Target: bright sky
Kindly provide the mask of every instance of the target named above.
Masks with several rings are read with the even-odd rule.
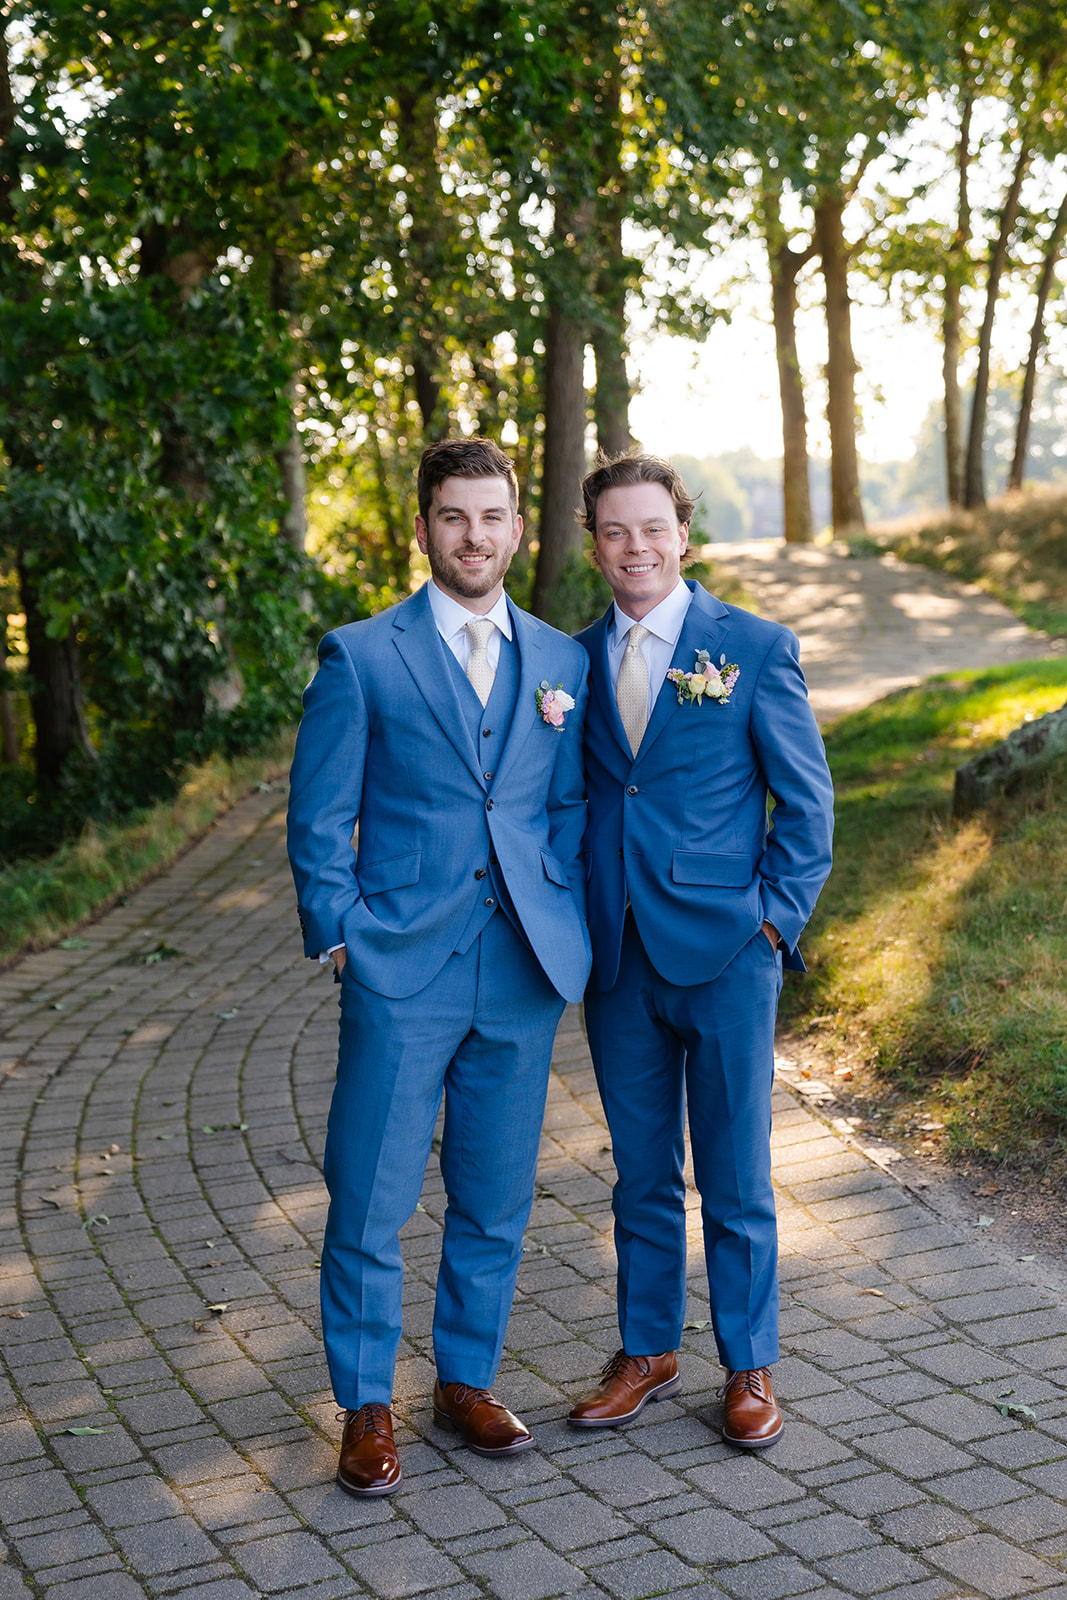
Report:
[[[643,331],[638,309],[629,365],[637,391],[631,407],[631,426],[636,437],[650,450],[708,456],[748,446],[765,458],[781,454],[781,422],[765,253],[758,240],[739,238],[692,273],[711,303],[730,305],[733,321],[714,325],[704,344]],[[887,304],[884,288],[855,272],[851,280],[861,455],[870,462],[909,458],[929,407],[942,398],[940,339],[933,320],[906,321],[899,304]],[[954,217],[955,183],[951,153],[956,135],[954,118],[935,100],[894,152],[907,157],[906,180],[930,185],[924,206],[947,221]],[[809,446],[813,454],[828,454],[823,367],[827,350],[820,277],[813,261],[801,274],[798,340],[808,399]],[[996,213],[1013,156],[1001,143],[1003,112],[982,105],[973,131],[980,144],[971,169],[971,197],[978,228],[984,209]],[[998,308],[994,334],[994,363],[1013,373],[1023,364],[1028,346],[1036,267],[1011,282]],[[1024,190],[1024,205],[1056,209],[1067,173],[1059,162],[1035,166]],[[1067,358],[1067,320],[1054,296],[1047,320],[1047,358],[1062,368]],[[891,192],[899,192],[900,181],[885,157],[868,168],[864,188],[884,183]],[[845,215],[850,238],[864,231],[871,221],[857,203]],[[977,295],[969,304],[969,330],[974,336],[983,311]],[[647,264],[653,282],[662,274],[654,259]],[[965,366],[960,382],[970,380]]]
[[[759,310],[752,305],[738,309],[729,325],[716,324],[703,344],[660,334],[634,342],[632,365],[639,389],[631,405],[631,428],[649,450],[705,457],[749,446],[762,458],[781,454],[781,417],[772,329]],[[905,324],[891,308],[859,307],[855,316],[853,338],[860,371],[857,387],[862,421],[861,454],[870,461],[908,458],[913,452],[915,436],[931,404],[940,397],[941,353],[933,329],[924,324]],[[809,380],[809,445],[813,454],[827,454],[829,443],[824,417],[825,391],[819,370],[826,354],[821,319],[808,314],[800,331],[801,360]]]

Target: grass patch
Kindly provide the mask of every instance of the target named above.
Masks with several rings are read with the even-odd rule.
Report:
[[[19,861],[0,871],[0,968],[8,966],[22,954],[59,942],[82,922],[101,913],[167,867],[225,811],[259,785],[285,780],[295,735],[290,731],[260,753],[232,759],[216,757],[190,773],[174,798],[150,808],[124,823],[101,827],[88,823],[78,840],[41,859]]]
[[[945,1138],[951,1150],[1018,1162],[1051,1144],[1067,1166],[1067,824],[1061,799],[1067,763],[1021,785],[1014,794],[962,825],[951,820],[952,784],[956,765],[999,740],[1025,719],[1059,707],[1067,697],[1067,661],[1039,661],[935,678],[842,719],[828,732],[827,749],[837,794],[835,866],[803,944],[810,975],[785,987],[783,1020],[815,1031],[838,1064],[851,1066],[904,1117],[918,1109],[945,1123]]]
[[[890,551],[903,559],[942,570],[960,579],[976,583],[1007,606],[1027,624],[1057,637],[1067,636],[1067,494],[1046,491],[1008,497],[977,512],[960,511],[908,519],[878,532],[857,555]]]

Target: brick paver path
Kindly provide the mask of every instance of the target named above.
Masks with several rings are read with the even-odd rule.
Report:
[[[1060,1565],[1067,1540],[1067,1312],[1031,1266],[998,1266],[982,1229],[946,1226],[785,1089],[775,1099],[786,1355],[776,1374],[790,1422],[781,1444],[757,1458],[719,1442],[716,1365],[694,1215],[692,1293],[681,1361],[685,1390],[624,1431],[575,1434],[562,1421],[569,1403],[615,1346],[609,1150],[576,1012],[561,1027],[535,1206],[498,1391],[533,1424],[539,1448],[506,1464],[478,1459],[431,1425],[429,1327],[443,1197],[435,1169],[405,1235],[410,1284],[396,1399],[406,1483],[394,1499],[354,1502],[333,1486],[338,1429],[318,1331],[316,1261],[325,1209],[318,1168],[334,1060],[335,988],[301,955],[283,846],[283,794],[258,792],[232,812],[170,872],[63,947],[30,957],[0,978],[3,1215],[0,1248],[0,1512],[8,1554],[0,1565],[0,1599],[119,1600],[158,1595],[230,1600],[267,1596],[542,1600],[551,1596],[882,1596],[1067,1596]]]

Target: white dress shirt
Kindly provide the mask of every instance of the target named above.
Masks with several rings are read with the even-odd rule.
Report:
[[[671,664],[693,594],[680,578],[675,588],[642,619],[640,624],[650,631],[639,647],[645,659],[649,676],[649,715]],[[614,616],[607,635],[608,668],[611,685],[615,689],[622,660],[627,647],[630,630],[637,621],[625,613],[615,601]]]
[[[483,618],[496,624],[487,644],[487,658],[491,669],[495,672],[499,661],[501,635],[510,640],[512,636],[512,626],[506,598],[503,592],[489,613],[474,613],[442,591],[431,578],[427,585],[429,603],[439,634],[465,673],[471,649],[471,638],[466,624]]]
[[[429,605],[440,636],[465,673],[471,649],[471,637],[467,630],[467,623],[484,618],[496,624],[487,644],[487,658],[491,669],[495,672],[499,662],[501,634],[510,640],[512,636],[512,625],[505,594],[502,594],[488,613],[474,613],[443,591],[430,579],[427,584]],[[319,964],[327,964],[335,951],[344,947],[338,944],[319,954]]]

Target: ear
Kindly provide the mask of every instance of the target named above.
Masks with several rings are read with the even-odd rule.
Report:
[[[511,555],[517,551],[521,538],[524,524],[522,516],[516,513],[514,520],[513,535],[513,540],[511,548]]]
[[[421,514],[416,516],[415,523],[415,533],[418,546],[421,553],[427,554],[427,547],[428,531],[426,523]]]
[[[681,543],[681,554],[685,554],[688,548],[688,543],[689,523],[679,525],[679,531]]]

